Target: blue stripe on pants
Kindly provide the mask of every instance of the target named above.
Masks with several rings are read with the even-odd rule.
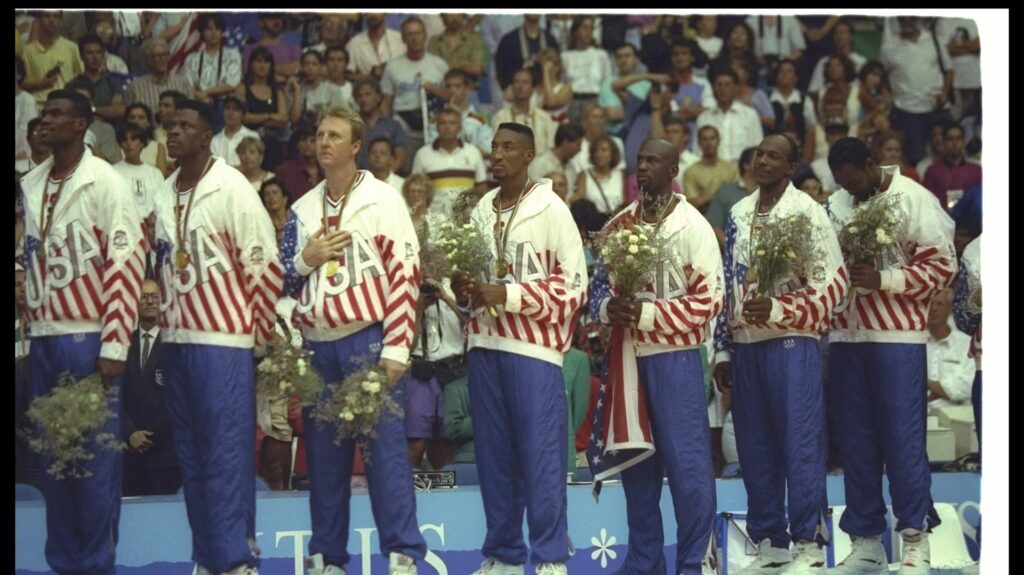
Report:
[[[770,537],[773,547],[788,549],[790,540],[823,541],[827,533],[818,534],[818,529],[827,507],[825,414],[820,365],[820,351],[815,338],[792,336],[748,344],[735,344],[733,358],[733,413],[738,453],[748,500],[747,523],[749,536],[755,543]],[[788,488],[789,534],[787,534],[786,505],[787,484]]]
[[[558,365],[512,353],[474,347],[468,354],[468,376],[476,459],[488,532],[482,549],[483,556],[496,558],[506,564],[521,565],[528,559],[522,536],[522,516],[526,509],[533,563],[564,562],[569,556],[566,485],[567,459],[567,409],[563,373]]]
[[[303,408],[303,421],[306,440],[312,534],[309,544],[309,554],[323,554],[326,563],[343,568],[351,558],[347,550],[349,536],[351,483],[356,441],[349,438],[335,445],[336,429],[334,425],[318,424],[311,419],[311,407]],[[378,438],[368,440],[372,459],[365,467],[373,516],[378,529],[381,554],[396,552],[422,560],[426,553],[426,543],[418,529],[412,473],[407,454],[404,417],[385,414],[377,425]],[[347,376],[363,368],[360,362],[373,366],[379,359],[382,337],[381,324],[376,324],[343,338],[329,342],[306,342],[313,353],[312,363],[326,384],[339,383]],[[404,378],[398,381],[392,391],[392,397],[400,406],[404,404]]]
[[[254,467],[255,405],[252,349],[206,345],[164,343],[164,372],[166,379],[166,399],[182,476],[187,513],[192,532],[193,558],[199,565],[216,573],[223,572],[242,564],[257,566],[259,561],[253,551],[255,544],[255,472]]]
[[[663,488],[663,477],[667,474],[677,526],[675,573],[699,575],[714,527],[716,503],[714,472],[711,460],[710,438],[702,364],[699,349],[690,349],[638,358],[638,367],[643,386],[656,449],[654,455],[621,473],[626,498],[629,533],[628,553],[620,574],[636,574],[665,573],[664,532],[659,503]]]
[[[923,344],[869,343],[834,343],[830,345],[829,377],[839,388],[841,405],[840,420],[846,507],[839,526],[849,534],[857,536],[877,536],[887,529],[887,512],[882,493],[883,465],[889,481],[893,512],[897,520],[897,529],[934,527],[940,523],[930,495],[931,478],[926,449],[927,377],[926,348]]]
[[[113,575],[120,512],[123,456],[118,452],[97,448],[92,443],[89,447],[95,458],[83,463],[81,468],[91,473],[91,477],[56,480],[47,472],[42,473],[40,486],[46,501],[47,537],[45,553],[48,564],[58,574]],[[29,379],[33,398],[45,395],[53,389],[61,376],[69,373],[77,379],[82,379],[96,372],[101,342],[99,333],[82,334],[33,338],[29,359]],[[118,389],[118,401],[110,406],[116,417],[107,420],[103,430],[122,438],[121,378],[111,384]],[[39,458],[45,470],[52,464],[51,458]]]

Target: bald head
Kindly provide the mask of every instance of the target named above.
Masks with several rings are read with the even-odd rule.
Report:
[[[637,182],[639,187],[647,193],[659,194],[671,194],[671,183],[678,173],[678,165],[679,153],[673,144],[663,139],[648,139],[642,145],[637,157]]]

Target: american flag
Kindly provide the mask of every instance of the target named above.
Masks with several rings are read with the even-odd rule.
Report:
[[[168,65],[170,73],[177,73],[182,71],[181,69],[188,55],[200,49],[203,44],[197,21],[198,15],[196,12],[190,12],[185,23],[180,32],[169,42],[170,59]]]
[[[654,454],[655,447],[643,389],[639,374],[631,330],[615,326],[612,331],[594,417],[587,455],[594,480],[593,492],[595,499],[599,497],[603,481],[611,476],[637,464]],[[595,295],[593,299],[600,302],[599,296]]]

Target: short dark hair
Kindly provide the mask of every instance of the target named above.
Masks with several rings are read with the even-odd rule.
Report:
[[[215,23],[218,29],[222,31],[226,31],[226,22],[224,18],[221,14],[214,12],[201,12],[197,19],[197,30],[201,33],[208,25],[211,21]]]
[[[90,44],[98,44],[105,53],[106,51],[106,47],[100,37],[94,33],[87,33],[78,40],[78,46],[80,54],[84,51],[86,46]]]
[[[164,90],[159,94],[158,101],[168,97],[172,98],[177,109],[179,103],[189,98],[186,95],[179,91],[171,89],[172,90]]]
[[[291,204],[292,200],[290,190],[283,180],[279,179],[276,177],[272,177],[261,183],[258,193],[262,203],[264,199],[264,190],[271,185],[275,185],[279,187],[284,197],[285,203],[285,207],[288,208]]]
[[[581,139],[584,135],[581,127],[575,124],[565,123],[567,124],[561,124],[556,130],[554,140],[555,148],[567,141],[575,141]]]
[[[684,120],[675,115],[671,115],[663,120],[663,127],[667,127],[670,125],[681,125],[685,134],[692,135],[691,129],[688,123]]]
[[[375,79],[371,77],[368,77],[355,82],[353,89],[354,92],[358,92],[359,89],[364,86],[368,86],[372,88],[377,94],[382,94],[379,82]]]
[[[613,168],[618,165],[621,160],[621,153],[615,141],[609,135],[602,135],[596,139],[590,144],[589,151],[589,159],[591,164],[594,164],[597,151],[599,144],[606,143],[610,146],[611,155],[609,167]]]
[[[961,136],[965,134],[963,127],[959,124],[955,122],[950,122],[943,127],[943,137],[947,138],[950,131],[953,130],[958,130],[961,132]]]
[[[731,63],[723,62],[719,62],[717,66],[712,66],[712,69],[709,75],[710,75],[712,83],[716,82],[718,78],[723,75],[731,77],[738,85],[739,81],[738,75],[731,66]]]
[[[677,38],[672,41],[670,48],[670,55],[671,53],[671,49],[678,47],[683,47],[689,49],[694,59],[692,67],[697,68],[703,68],[707,63],[708,58],[707,55],[696,42],[688,38]]]
[[[497,131],[506,130],[511,131],[524,137],[529,142],[529,149],[535,150],[535,138],[533,130],[528,126],[513,122],[506,122],[500,124],[497,129]]]
[[[834,172],[844,165],[850,165],[858,169],[862,169],[866,168],[870,152],[866,144],[859,139],[851,137],[847,137],[839,140],[831,146],[828,156],[828,162],[830,169]]]
[[[423,20],[417,16],[413,15],[403,21],[400,27],[400,32],[404,33],[405,28],[408,24],[413,23],[419,23],[422,28],[427,29]]]
[[[66,90],[74,90],[76,91],[83,90],[89,93],[89,99],[95,99],[95,90],[90,80],[89,80],[84,76],[78,76],[64,86]]]
[[[214,125],[214,112],[212,107],[208,104],[192,99],[185,99],[176,103],[176,110],[192,110],[196,112],[201,120],[205,122],[211,129]]]
[[[35,131],[41,121],[41,118],[36,117],[28,121],[26,128],[28,135],[32,135]]]
[[[394,154],[394,144],[389,138],[382,136],[373,139],[369,144],[367,150],[371,149],[375,144],[380,143],[386,143],[389,149],[389,153]]]
[[[744,149],[740,156],[739,160],[738,165],[742,172],[743,165],[751,163],[754,155],[756,151],[756,147],[749,147]]]
[[[821,180],[813,170],[808,170],[803,172],[796,176],[792,182],[795,187],[801,188],[804,183],[809,180],[813,179],[817,181],[821,184]]]
[[[461,78],[465,84],[470,85],[472,84],[472,80],[469,74],[468,74],[463,70],[457,68],[453,68],[448,70],[445,74],[443,79],[446,81],[452,78]]]
[[[300,57],[300,61],[307,56],[311,55],[315,57],[321,65],[325,60],[323,54],[319,51],[311,47],[307,47],[307,48],[303,50]]]
[[[305,121],[300,121],[294,125],[292,129],[293,133],[293,141],[296,143],[307,137],[315,137],[317,130],[317,126]]]
[[[233,103],[240,109],[244,111],[245,107],[244,103],[239,97],[232,93],[228,93],[230,94],[225,95],[222,101],[225,108],[228,103]]]
[[[47,97],[47,101],[59,99],[65,99],[70,101],[75,112],[78,117],[86,119],[87,125],[91,125],[93,118],[92,105],[86,97],[76,91],[65,88],[65,89],[51,91]]]
[[[119,125],[116,131],[116,135],[117,143],[120,144],[126,140],[128,136],[133,136],[141,142],[145,147],[151,139],[148,131],[134,124],[125,122]]]
[[[324,55],[324,60],[326,60],[332,52],[338,52],[342,53],[345,57],[346,62],[350,61],[349,54],[347,50],[344,46],[330,46],[325,48]]]
[[[639,56],[639,50],[635,45],[630,42],[625,42],[625,41],[616,46],[614,52],[616,53],[620,50],[627,47],[631,49],[635,55]]]
[[[787,156],[787,160],[792,163],[799,163],[799,145],[797,141],[787,134],[783,133],[773,134],[775,135],[784,138],[789,146],[789,152]]]

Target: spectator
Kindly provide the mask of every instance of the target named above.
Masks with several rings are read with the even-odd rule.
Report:
[[[175,449],[166,399],[163,363],[164,348],[158,323],[160,288],[155,280],[147,279],[143,282],[139,305],[139,325],[132,337],[123,383],[124,405],[124,436],[128,439],[124,467],[123,496],[174,495],[182,485],[181,471]]]
[[[425,241],[428,230],[426,218],[434,196],[432,187],[429,177],[424,174],[412,174],[403,184],[402,188],[398,190],[406,202],[418,240]],[[414,466],[418,466],[418,460],[413,462]],[[414,335],[414,344],[419,342]],[[416,351],[416,346],[412,345],[412,350]],[[423,293],[423,285],[421,285],[421,296]]]
[[[736,101],[738,77],[735,71],[731,69],[718,69],[712,72],[715,100],[715,104],[700,115],[697,122],[699,136],[699,128],[710,125],[716,127],[720,138],[719,157],[725,161],[736,162],[744,149],[757,145],[764,136],[761,122],[756,111],[744,104]]]
[[[487,169],[482,156],[476,147],[462,143],[459,138],[460,124],[460,115],[452,109],[446,109],[436,116],[438,138],[432,145],[421,147],[415,156],[411,173],[416,174],[425,174],[429,176],[433,184],[434,200],[431,205],[431,212],[446,215],[450,214],[452,204],[459,193],[474,188],[481,195],[487,191]]]
[[[296,124],[302,120],[315,125],[319,120],[325,110],[332,107],[349,107],[349,102],[345,99],[342,91],[323,79],[323,54],[308,48],[301,56],[301,84],[298,76],[288,77],[288,84],[292,97],[292,103],[289,115],[292,124]]]
[[[376,178],[391,185],[397,191],[403,190],[405,179],[392,171],[394,163],[394,146],[389,139],[382,137],[378,137],[370,142],[369,147],[368,156],[369,169]]]
[[[877,139],[877,144],[875,150],[875,157],[880,166],[899,166],[901,174],[906,176],[918,183],[922,183],[922,179],[914,167],[906,162],[903,157],[902,147],[903,143],[903,135],[899,132],[892,131],[884,134]]]
[[[549,112],[556,123],[561,124],[570,121],[569,112],[574,96],[571,86],[565,82],[562,60],[557,51],[552,48],[548,48],[538,53],[538,58],[541,63],[541,82],[536,88],[531,98],[531,104]]]
[[[157,110],[161,94],[169,90],[174,90],[188,97],[193,95],[194,89],[188,77],[178,73],[170,73],[168,67],[170,54],[167,42],[161,39],[149,39],[143,43],[142,48],[146,66],[150,73],[136,79],[128,87],[126,99],[129,104],[143,103],[151,110]]]
[[[146,132],[148,144],[143,149],[140,155],[143,162],[160,170],[164,177],[168,176],[171,171],[167,157],[166,149],[164,145],[156,141],[154,133],[154,121],[152,111],[145,103],[133,103],[126,107],[124,120],[141,128]]]
[[[810,94],[819,101],[819,115],[823,114],[824,100],[818,96],[825,94],[830,90],[835,89],[842,95],[845,103],[845,119],[847,124],[852,126],[861,118],[860,87],[852,62],[847,56],[834,54],[828,57],[824,73],[825,81],[820,91]]]
[[[28,158],[16,163],[16,171],[22,175],[26,174],[46,160],[52,154],[49,146],[45,145],[38,136],[38,127],[41,120],[37,117],[29,121],[27,125],[27,137],[30,153]]]
[[[817,203],[824,203],[827,196],[824,191],[822,183],[817,175],[813,171],[805,172],[793,180],[793,185],[798,189],[806,194]]]
[[[966,159],[964,155],[964,130],[959,124],[949,124],[944,129],[943,158],[939,161],[933,162],[925,174],[924,181],[924,186],[936,196],[944,208],[948,210],[954,207],[963,196],[965,191],[982,181],[982,167]]]
[[[120,81],[113,78],[106,68],[106,49],[99,37],[94,34],[87,34],[80,39],[78,43],[80,53],[84,68],[83,73],[74,80],[88,81],[94,95],[95,114],[109,122],[119,121],[124,116],[125,106],[123,92]]]
[[[238,50],[224,45],[224,35],[226,27],[224,18],[219,13],[200,13],[197,18],[197,28],[202,35],[203,47],[187,56],[184,63],[185,72],[195,89],[195,98],[205,103],[215,105],[217,109],[221,109],[224,97],[233,94],[242,80],[242,65],[241,56]]]
[[[275,177],[275,173],[262,169],[264,159],[265,149],[262,139],[255,137],[245,137],[236,145],[236,150],[239,160],[238,170],[246,177],[255,190],[259,190],[264,182]]]
[[[691,135],[689,124],[679,117],[671,116],[661,122],[661,114],[655,114],[651,116],[652,122],[651,138],[665,139],[674,145],[680,152],[678,161],[679,173],[674,180],[675,184],[673,188],[674,193],[681,193],[683,189],[683,184],[686,171],[689,167],[697,163],[702,158],[689,150]]]
[[[769,87],[770,71],[774,70],[775,63],[784,58],[790,59],[796,62],[801,62],[801,57],[806,48],[806,44],[800,24],[795,16],[783,16],[757,15],[747,17],[746,23],[754,33],[755,51],[758,65],[761,71],[761,76],[757,80],[758,87],[763,88]]]
[[[831,55],[841,55],[849,59],[853,65],[855,73],[859,73],[867,61],[864,56],[853,50],[853,30],[849,21],[841,19],[832,27],[832,38],[834,49]],[[807,89],[808,93],[823,93],[826,69],[829,61],[829,55],[818,60],[811,74]]]
[[[346,46],[350,59],[348,69],[356,82],[370,78],[377,81],[381,80],[386,62],[405,54],[407,49],[399,32],[385,27],[385,13],[364,13],[365,30],[354,36]]]
[[[21,54],[26,68],[25,78],[22,83],[22,88],[31,93],[41,108],[50,91],[63,89],[68,82],[83,72],[83,65],[79,55],[79,49],[75,43],[61,35],[62,11],[42,11],[37,18],[37,25],[35,39],[27,44]]]
[[[815,127],[814,135],[815,139],[813,156],[815,161],[827,158],[829,147],[827,139],[827,125],[835,126],[844,125],[849,127],[847,116],[847,101],[840,89],[833,87],[826,91],[819,107],[818,121]]]
[[[756,148],[747,148],[741,155],[739,163],[739,177],[736,181],[722,185],[714,196],[705,213],[705,217],[714,228],[720,247],[725,247],[725,231],[727,219],[731,209],[739,201],[754,191],[758,186],[753,173],[753,158]]]
[[[771,130],[775,122],[773,107],[766,93],[752,84],[756,80],[757,70],[757,65],[755,61],[749,59],[733,61],[733,69],[736,73],[738,80],[736,100],[752,108],[756,111],[765,130]]]
[[[566,81],[572,89],[573,99],[568,111],[569,122],[579,122],[583,111],[590,104],[596,103],[599,92],[604,81],[611,78],[611,63],[607,52],[594,44],[594,17],[590,15],[578,15],[573,18],[570,45],[561,53],[564,64]]]
[[[447,106],[461,114],[461,137],[463,141],[477,147],[485,159],[489,157],[491,144],[493,137],[493,130],[484,117],[476,113],[476,109],[469,100],[468,95],[470,87],[470,80],[468,75],[460,69],[450,69],[444,76],[444,85],[447,95]],[[433,144],[437,136],[436,122],[427,126],[426,144]]]
[[[414,15],[402,23],[402,39],[406,46],[406,53],[388,61],[381,79],[381,90],[383,97],[381,108],[383,114],[395,116],[403,121],[410,150],[418,150],[425,140],[424,104],[421,89],[426,91],[428,101],[431,96],[442,101],[446,100],[443,84],[445,74],[448,70],[448,64],[440,57],[425,52],[426,38],[423,21]]]
[[[955,322],[959,330],[972,336],[969,354],[975,361],[976,371],[972,387],[971,398],[974,411],[975,426],[978,434],[979,450],[981,446],[982,414],[982,337],[982,320],[980,262],[980,236],[970,242],[963,251],[960,262],[961,268],[956,283],[956,291],[953,305]]]
[[[541,176],[550,180],[551,180],[552,191],[561,198],[562,198],[568,201],[569,197],[569,189],[568,181],[564,173],[560,170],[553,170]]]
[[[289,212],[289,208],[293,201],[292,196],[283,180],[272,178],[263,182],[259,190],[261,200],[269,215],[274,228],[278,245],[281,244]],[[290,436],[287,440],[290,456]],[[278,437],[281,442],[286,440]]]
[[[889,87],[887,75],[882,64],[876,60],[871,60],[862,66],[858,75],[859,85],[858,96],[862,117],[861,124],[877,122],[876,117],[888,120],[892,110],[893,101],[891,91]]]
[[[551,118],[550,114],[538,109],[530,103],[534,88],[534,75],[529,69],[521,68],[512,73],[513,78],[509,85],[511,89],[511,97],[508,103],[492,117],[491,124],[496,129],[500,124],[513,122],[530,127],[534,134],[537,155],[543,155],[553,144],[557,125]],[[529,13],[525,22],[529,23]]]
[[[577,169],[571,161],[580,151],[583,138],[583,131],[577,126],[573,124],[565,124],[558,127],[555,134],[555,146],[542,154],[538,155],[530,164],[528,168],[528,175],[535,180],[552,171],[560,171],[568,189],[575,191],[575,184],[577,173]],[[568,195],[560,196],[568,200]]]
[[[524,69],[531,73],[531,90],[539,74],[535,74],[535,67],[539,62],[537,56],[539,52],[549,47],[559,50],[559,46],[553,35],[543,30],[540,25],[541,14],[527,13],[522,16],[523,22],[521,26],[505,34],[501,39],[494,56],[495,67],[499,84],[505,95],[505,100],[514,100],[514,94],[510,94],[509,88],[513,85],[518,71]],[[544,150],[538,149],[539,154]],[[532,127],[536,133],[536,128]]]
[[[723,39],[717,35],[718,21],[718,16],[714,14],[706,14],[698,16],[696,27],[697,34],[694,40],[706,55],[708,59],[713,60],[718,56],[723,46]]]
[[[971,345],[971,336],[957,329],[952,317],[953,288],[946,288],[939,291],[933,298],[928,311],[928,329],[929,335],[927,343],[928,379],[928,406],[929,414],[934,414],[940,408],[952,405],[965,405],[971,402],[971,390],[975,375],[975,363],[969,352]]]
[[[672,68],[672,79],[678,86],[671,104],[673,113],[678,117],[688,123],[691,133],[696,130],[696,121],[711,105],[712,88],[705,78],[695,74],[695,69],[703,66],[707,61],[707,57],[693,41],[686,39],[673,41],[670,49]]]
[[[312,124],[304,123],[298,123],[293,130],[293,138],[297,151],[297,156],[280,164],[275,170],[276,176],[290,192],[290,198],[292,202],[296,201],[323,180],[324,173],[318,161],[318,149],[316,133],[316,129]]]
[[[631,95],[635,101],[646,102],[653,82],[668,82],[668,75],[659,75],[642,71],[638,66],[639,62],[637,49],[633,44],[624,43],[614,51],[617,74],[603,83],[598,97],[598,103],[604,110],[609,122],[608,131],[612,134],[624,138],[627,117],[625,106]]]
[[[879,58],[887,70],[894,99],[893,126],[906,136],[905,152],[908,162],[917,163],[925,156],[928,130],[934,123],[950,120],[948,109],[954,74],[946,47],[933,36],[932,32],[922,27],[920,18],[912,16],[897,17],[898,31],[890,30],[890,21],[886,18],[886,28],[883,32]]]
[[[260,134],[266,150],[266,165],[275,169],[284,158],[284,151],[279,141],[279,137],[287,125],[288,119],[285,95],[276,79],[275,64],[275,57],[269,49],[260,46],[251,51],[244,81],[236,90],[236,95],[245,105],[244,125]]]
[[[154,137],[156,141],[165,146],[167,145],[167,128],[177,108],[179,103],[187,99],[185,95],[175,90],[167,90],[160,93],[158,103],[158,109],[156,115],[156,126],[154,130]],[[172,171],[175,165],[173,156],[168,153],[168,158]]]
[[[933,27],[933,31],[947,48],[950,56],[953,73],[953,87],[956,91],[953,112],[955,119],[959,121],[964,128],[966,141],[971,142],[975,137],[980,137],[981,105],[980,40],[975,20],[968,18],[944,18],[937,18]]]
[[[16,171],[28,172],[28,170],[18,170],[18,164],[27,163],[31,155],[31,149],[29,145],[29,132],[28,125],[31,120],[38,117],[38,108],[35,98],[29,93],[22,89],[22,84],[25,77],[25,66],[20,57],[15,56],[16,75],[15,98],[15,149]]]
[[[709,80],[713,81],[713,70],[719,66],[724,65],[731,67],[732,62],[749,58],[759,59],[755,50],[755,37],[752,29],[745,21],[737,21],[730,26],[726,35],[724,45],[716,61],[711,63],[709,69]]]
[[[406,145],[406,134],[400,123],[394,119],[383,114],[381,106],[383,96],[376,80],[370,78],[356,82],[355,91],[355,96],[359,109],[360,116],[366,127],[366,140],[371,141],[383,136],[393,144],[394,156],[392,171],[398,173],[404,172],[408,156],[408,149]],[[360,169],[368,169],[369,165],[367,156],[369,151],[365,148],[361,148],[358,157],[358,165]]]
[[[773,112],[773,123],[766,128],[769,132],[788,134],[801,145],[804,161],[809,162],[814,159],[816,139],[816,114],[812,98],[805,97],[797,88],[798,78],[796,66],[792,60],[782,59],[776,65],[774,86],[770,99]]]
[[[281,35],[285,28],[286,14],[278,12],[262,12],[259,16],[259,22],[262,36],[257,43],[246,46],[242,54],[242,61],[246,69],[250,69],[250,60],[258,51],[265,50],[272,55],[272,62],[276,63],[272,70],[275,84],[283,84],[290,77],[299,74],[301,51],[299,47],[284,40]]]
[[[358,109],[353,95],[354,85],[347,77],[347,71],[349,56],[345,48],[341,46],[329,46],[325,51],[325,57],[327,76],[327,82],[332,88],[340,93],[343,106],[354,110]]]
[[[242,121],[244,113],[244,104],[234,93],[223,97],[223,111],[224,127],[213,139],[211,143],[211,151],[215,156],[224,158],[231,167],[238,167],[240,162],[236,149],[241,140],[247,137],[259,138],[259,134],[243,125]]]
[[[149,143],[149,137],[147,131],[134,124],[127,123],[117,130],[117,142],[123,156],[123,160],[113,164],[113,168],[127,181],[138,208],[139,215],[145,217],[154,211],[156,195],[164,182],[164,176],[157,168],[143,162],[141,158],[142,151]]]
[[[118,148],[116,134],[112,126],[98,117],[94,116],[86,137],[86,142],[96,156],[112,164],[117,161],[118,153]],[[90,105],[94,107],[93,91],[89,81],[83,78],[74,80],[66,85],[65,89],[77,91],[88,99]]]
[[[916,170],[922,177],[926,174],[928,169],[933,163],[935,159],[941,159],[944,155],[944,136],[946,124],[941,123],[937,123],[931,126],[929,134],[929,154],[916,164]]]
[[[572,204],[584,199],[594,203],[601,214],[610,215],[616,214],[625,202],[625,182],[624,171],[618,166],[621,161],[620,151],[610,136],[601,136],[594,141],[589,150],[589,166],[576,178],[575,193],[568,203]]]
[[[621,139],[616,136],[607,136],[607,118],[603,109],[594,102],[584,107],[582,125],[584,131],[580,149],[572,161],[577,174],[581,173],[593,167],[590,152],[591,145],[606,136],[610,138],[617,151],[616,157],[619,158],[613,168],[625,171],[628,166],[622,157],[624,145]]]
[[[698,144],[702,152],[701,160],[688,167],[684,180],[683,192],[688,202],[703,214],[716,194],[723,185],[735,181],[739,176],[736,163],[727,161],[719,156],[720,139],[718,129],[712,125],[707,125],[698,130]]]
[[[116,33],[114,23],[107,21],[99,21],[94,24],[93,29],[93,33],[100,38],[103,44],[106,57],[105,66],[105,70],[111,73],[120,74],[126,76],[130,75],[130,70],[124,59],[115,52],[119,39]],[[139,53],[137,47],[133,53]],[[129,45],[132,42],[124,42]],[[120,15],[125,13],[121,11]],[[135,16],[137,21],[137,13]]]
[[[441,13],[440,17],[444,23],[444,32],[431,36],[428,45],[428,52],[442,58],[447,63],[450,70],[455,69],[461,70],[466,76],[469,86],[475,89],[478,78],[485,74],[490,52],[486,48],[483,38],[475,31],[467,26],[467,15],[460,13]]]
[[[317,51],[326,58],[328,49],[342,49],[345,53],[345,67],[347,67],[349,59],[345,46],[352,36],[353,27],[358,24],[360,16],[358,13],[343,14],[333,13],[320,14],[319,43],[308,47]]]

